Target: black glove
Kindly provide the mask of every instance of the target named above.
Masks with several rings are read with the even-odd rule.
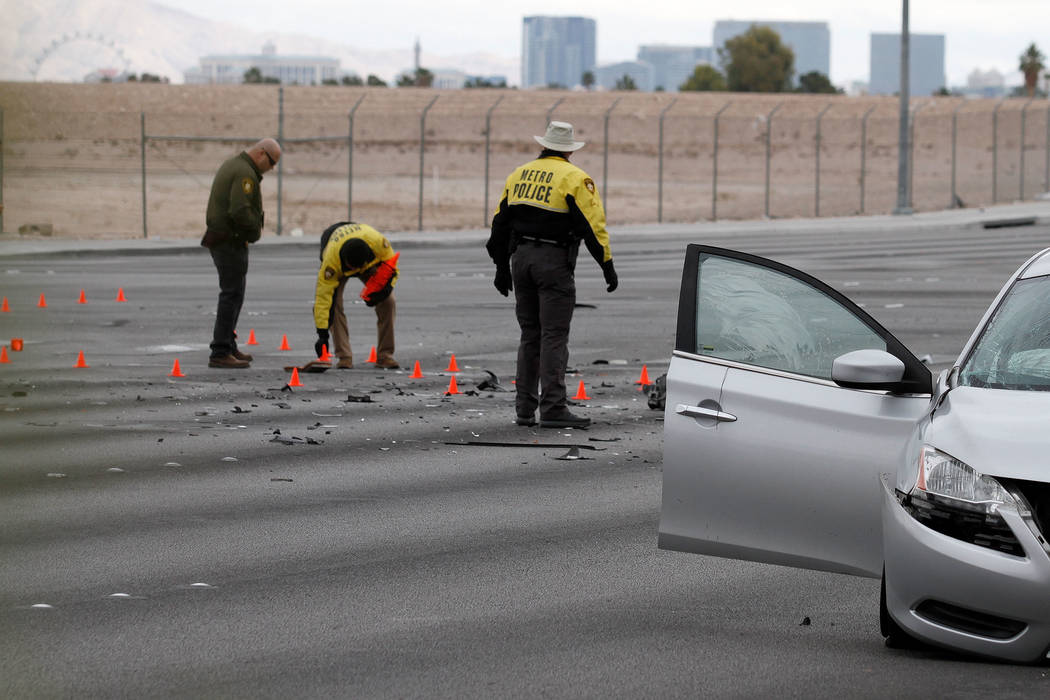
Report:
[[[320,358],[323,354],[324,348],[328,343],[330,337],[328,329],[316,329],[318,338],[318,339],[314,346],[316,355]]]
[[[503,296],[507,297],[513,288],[512,276],[509,267],[505,266],[498,266],[494,281],[494,286]]]
[[[601,264],[605,281],[607,284],[607,292],[611,293],[617,289],[618,285],[618,277],[614,267],[613,260],[611,259]]]

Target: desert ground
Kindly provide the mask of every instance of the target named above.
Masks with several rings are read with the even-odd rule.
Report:
[[[894,98],[811,95],[399,89],[335,87],[0,83],[2,227],[9,234],[86,238],[199,237],[211,178],[218,164],[256,138],[279,135],[286,150],[279,173],[268,174],[263,184],[268,234],[313,233],[348,216],[387,231],[442,230],[486,227],[499,199],[505,174],[539,152],[532,135],[541,134],[549,117],[572,122],[587,145],[572,158],[598,182],[611,226],[634,223],[875,214],[893,212],[897,202],[898,101]],[[1048,102],[921,97],[912,99],[915,173],[911,193],[915,211],[944,209],[956,202],[971,207],[1031,198],[1050,189]]]

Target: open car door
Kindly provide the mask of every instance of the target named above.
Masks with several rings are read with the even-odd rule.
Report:
[[[776,262],[735,251],[690,244],[687,251],[680,294],[676,346],[668,372],[664,432],[663,488],[659,538],[660,548],[877,577],[882,570],[881,502],[880,473],[895,473],[907,458],[903,450],[912,430],[931,402],[932,379],[928,368],[863,310],[819,280]],[[892,385],[842,385],[835,359],[860,349],[903,365]]]

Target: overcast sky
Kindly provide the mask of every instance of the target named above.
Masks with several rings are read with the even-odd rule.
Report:
[[[708,0],[577,0],[573,2],[482,0],[313,0],[264,2],[257,0],[155,0],[163,4],[215,20],[241,25],[259,32],[291,32],[317,36],[368,49],[410,48],[418,35],[424,51],[442,56],[479,51],[520,58],[522,17],[528,15],[584,16],[596,19],[598,64],[635,59],[638,45],[662,43],[710,46],[714,22],[720,19],[827,21],[831,32],[831,80],[838,85],[869,78],[869,33],[901,31],[901,0],[741,0],[727,2]],[[960,85],[974,68],[996,68],[1014,82],[1019,82],[1018,57],[1031,41],[1050,56],[1050,0],[910,0],[911,32],[946,35],[946,69],[949,85]]]

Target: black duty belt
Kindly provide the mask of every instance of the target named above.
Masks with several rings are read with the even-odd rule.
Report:
[[[568,241],[551,239],[532,236],[521,235],[523,236],[519,236],[520,240],[531,243],[534,245],[548,245],[561,248],[568,248],[570,244]]]

